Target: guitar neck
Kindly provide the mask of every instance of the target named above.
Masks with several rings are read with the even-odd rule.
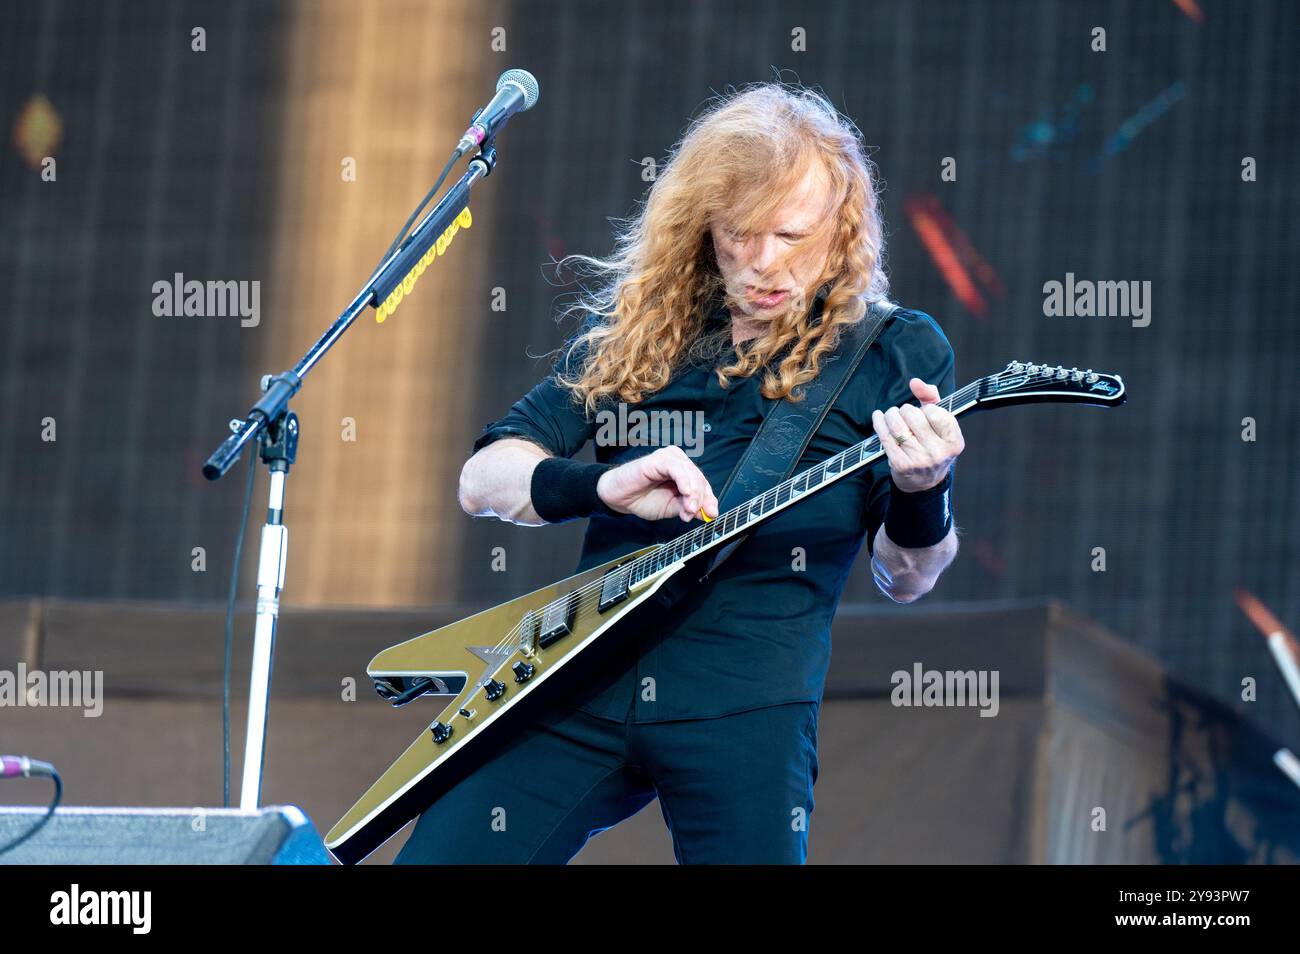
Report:
[[[798,501],[875,462],[885,455],[877,435],[872,436],[797,474],[740,505],[720,515],[710,523],[695,528],[639,558],[627,567],[629,584],[633,585],[676,563],[707,551],[748,530]],[[978,390],[982,381],[967,386],[940,400],[938,404],[958,417],[978,407]]]
[[[729,511],[634,560],[619,572],[627,572],[627,583],[632,586],[681,561],[704,552],[744,532],[787,507],[885,456],[878,437],[874,435],[799,473]],[[1110,407],[1126,403],[1126,388],[1119,376],[1043,364],[1012,362],[1001,372],[978,379],[940,400],[938,404],[956,416],[986,407],[1048,402]]]

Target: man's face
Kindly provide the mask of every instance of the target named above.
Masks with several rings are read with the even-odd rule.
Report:
[[[719,268],[729,296],[738,305],[745,318],[769,321],[794,308],[806,309],[829,254],[830,234],[817,238],[813,234],[825,214],[830,198],[830,188],[821,169],[812,168],[781,204],[765,232],[748,236],[738,236],[716,221],[710,225]]]

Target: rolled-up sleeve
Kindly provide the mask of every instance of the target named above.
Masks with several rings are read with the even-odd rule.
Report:
[[[927,313],[899,310],[889,334],[881,337],[888,370],[884,376],[884,390],[875,409],[883,410],[916,402],[908,383],[913,376],[937,386],[942,398],[955,391],[955,357],[952,347],[937,322]],[[887,458],[882,458],[871,467],[873,483],[862,517],[867,536],[868,551],[873,552],[874,537],[887,513],[890,490],[890,472]]]
[[[594,315],[565,343],[551,373],[511,406],[503,417],[486,425],[481,436],[474,442],[471,454],[499,439],[511,437],[532,441],[558,457],[573,457],[595,433],[595,421],[584,413],[581,405],[574,400],[571,392],[556,381],[557,373],[572,374],[581,368],[586,349],[576,344],[577,340],[595,321]]]

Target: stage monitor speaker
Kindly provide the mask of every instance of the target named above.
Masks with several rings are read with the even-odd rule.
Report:
[[[301,810],[292,806],[274,806],[247,812],[236,809],[200,808],[60,808],[35,836],[0,856],[0,864],[208,864],[287,865],[332,863],[314,826]],[[0,846],[9,844],[31,828],[47,812],[47,808],[25,807],[0,809]]]

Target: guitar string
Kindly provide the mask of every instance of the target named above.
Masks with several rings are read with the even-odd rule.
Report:
[[[852,470],[866,465],[879,452],[879,440],[875,435],[835,454],[719,516],[709,523],[670,540],[619,568],[620,576],[630,582],[639,578],[642,570],[648,570],[649,575],[690,556],[706,544],[718,543],[720,538],[741,530],[753,518],[760,517],[788,490],[791,495],[790,499],[819,490],[830,481],[826,478],[837,478]],[[591,598],[604,588],[608,576],[602,577],[577,588],[565,596],[533,611],[534,618],[569,603],[575,612],[590,607]],[[524,617],[497,648],[502,649],[515,640],[529,618]],[[662,567],[654,567],[654,563],[672,550],[682,551]],[[962,392],[956,392],[947,401],[960,397]]]
[[[821,469],[821,477],[798,493],[805,494],[826,485],[828,477],[838,478],[849,471],[866,465],[868,456],[877,454],[880,449],[878,435],[872,436],[822,461],[719,516],[709,523],[661,544],[653,550],[618,569],[630,586],[637,573],[674,548],[682,547],[682,554],[669,561],[661,570],[686,558],[702,544],[713,542],[706,539],[722,529],[722,536],[741,529],[744,521],[756,515],[760,517],[767,508],[769,495],[774,498],[787,489],[793,494],[797,483]],[[607,575],[577,588],[560,598],[525,614],[494,648],[495,654],[516,643],[525,624],[542,619],[551,611],[566,607],[562,619],[568,620],[570,606],[574,615],[591,605],[590,597],[597,596],[607,582]],[[1024,373],[1005,369],[968,384],[937,402],[947,410],[973,396],[986,384],[998,381],[1005,375],[1015,376]],[[726,520],[747,511],[745,518],[729,530],[722,527]],[[1053,367],[1049,373],[1041,371],[1028,376],[1028,380],[1056,377],[1057,367]],[[848,459],[855,454],[858,459],[850,464]],[[833,472],[828,469],[831,464],[838,464]],[[647,575],[659,571],[651,569]]]
[[[798,482],[821,471],[821,476],[809,481],[800,494],[809,493],[825,485],[827,476],[839,477],[850,468],[856,469],[866,464],[879,450],[878,436],[873,436],[834,455],[719,516],[709,523],[662,544],[650,552],[620,567],[621,575],[630,582],[637,573],[660,557],[670,548],[681,548],[683,552],[663,568],[684,558],[699,545],[709,542],[706,538],[721,530],[724,536],[740,529],[744,521],[731,528],[726,528],[727,520],[747,510],[749,516],[761,515],[768,508],[769,496],[777,498],[789,483],[792,494]],[[525,615],[493,649],[498,652],[515,643],[523,626],[568,602],[576,613],[590,606],[590,597],[604,588],[607,575],[573,590],[564,596]],[[949,410],[972,384],[939,402]],[[856,455],[858,459],[850,464],[849,458]]]
[[[650,552],[619,568],[620,575],[630,583],[641,570],[649,567],[669,549],[682,547],[683,553],[658,569],[664,569],[686,557],[720,528],[725,535],[741,529],[744,519],[728,530],[722,526],[728,519],[747,511],[750,518],[756,510],[759,517],[767,509],[769,496],[777,497],[788,488],[793,494],[795,484],[819,470],[823,473],[815,482],[817,490],[827,483],[826,476],[838,478],[849,470],[865,466],[868,458],[880,452],[878,435],[872,436],[797,474],[750,500],[720,515],[711,522],[663,543]],[[517,642],[523,627],[534,620],[544,618],[548,612],[570,603],[574,614],[590,607],[592,596],[603,590],[608,574],[578,588],[564,596],[524,615],[493,650],[498,653]],[[1006,369],[967,385],[937,403],[949,410],[978,391],[985,383],[999,380],[1003,375],[1019,373]],[[1031,378],[1055,376],[1055,368],[1052,374],[1035,373]],[[813,486],[807,486],[800,493],[813,492]],[[857,460],[850,465],[847,459],[856,454]],[[837,465],[833,474],[828,471],[831,464]],[[567,619],[571,613],[565,611],[562,618]]]

